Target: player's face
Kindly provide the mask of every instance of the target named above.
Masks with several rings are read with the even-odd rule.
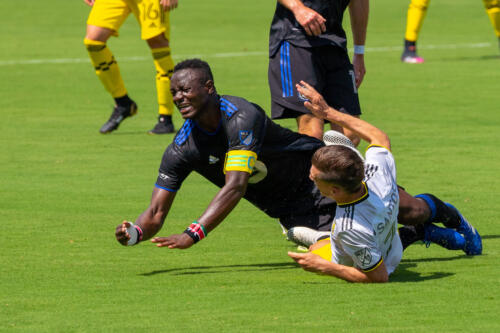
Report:
[[[206,105],[209,97],[210,88],[205,84],[201,83],[199,70],[185,69],[177,72],[172,76],[170,89],[173,97],[173,101],[184,119],[196,119],[200,114]]]
[[[322,195],[328,197],[332,197],[332,185],[318,178],[318,176],[320,172],[313,164],[310,169],[310,173],[309,177],[316,185],[320,191]]]

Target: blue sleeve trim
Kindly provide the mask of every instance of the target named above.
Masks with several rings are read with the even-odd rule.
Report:
[[[179,190],[174,189],[170,189],[170,188],[163,187],[157,184],[155,184],[155,187],[158,188],[171,192],[175,192],[174,193],[178,191]]]

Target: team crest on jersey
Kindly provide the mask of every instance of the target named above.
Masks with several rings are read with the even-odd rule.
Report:
[[[365,248],[355,252],[355,256],[359,259],[360,264],[363,266],[365,266],[371,263],[372,259],[372,255],[371,254],[367,248]]]
[[[243,130],[239,132],[240,143],[247,146],[251,144],[253,141],[253,131],[247,131]]]

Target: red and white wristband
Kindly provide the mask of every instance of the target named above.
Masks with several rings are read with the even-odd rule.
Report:
[[[193,239],[194,243],[198,242],[207,236],[207,233],[204,226],[197,221],[195,221],[183,232],[185,233]]]
[[[130,246],[138,244],[142,240],[143,236],[143,232],[141,228],[137,225],[134,224],[130,222],[130,226],[127,229],[127,233],[129,234],[130,238],[127,243],[127,246]]]

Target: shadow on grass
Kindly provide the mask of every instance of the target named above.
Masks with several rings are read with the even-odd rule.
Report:
[[[274,270],[293,269],[298,267],[294,262],[288,262],[286,263],[265,263],[261,264],[239,265],[206,266],[188,267],[180,268],[176,268],[161,270],[157,270],[145,273],[138,274],[144,276],[151,276],[159,274],[182,275],[205,274],[214,274],[232,272],[250,272],[252,271],[257,272]]]
[[[115,136],[134,135],[141,135],[160,136],[169,137],[176,134],[177,130],[175,132],[171,133],[158,135],[156,134],[151,134],[147,132],[151,129],[147,130],[123,130],[121,131],[117,130],[111,133],[103,134],[104,135]]]
[[[481,235],[481,237],[483,240],[486,239],[495,239],[500,238],[500,235]]]
[[[398,267],[396,271],[390,276],[390,282],[393,283],[419,282],[430,280],[434,280],[444,278],[454,275],[456,273],[444,272],[439,272],[423,273],[414,271],[409,269],[412,268],[417,267],[417,265],[412,263],[401,263]]]

